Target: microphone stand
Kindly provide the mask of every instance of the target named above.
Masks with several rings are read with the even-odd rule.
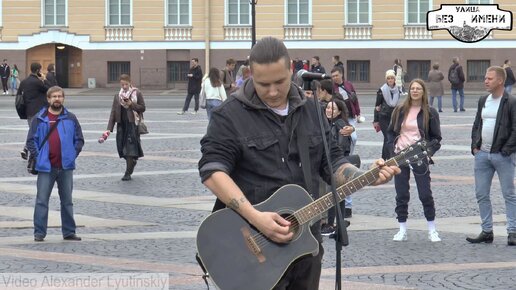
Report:
[[[347,231],[347,227],[350,225],[349,221],[344,221],[342,217],[343,217],[338,201],[339,197],[336,191],[335,179],[332,173],[331,178],[331,188],[335,205],[336,217],[336,230],[333,238],[335,239],[336,259],[336,264],[335,268],[336,272],[335,277],[335,290],[342,290],[342,280],[341,269],[342,259],[341,254],[343,246],[349,246],[349,240]],[[320,104],[318,100],[318,96],[314,95],[314,99],[318,112],[317,117],[318,115],[319,122],[321,129],[321,133],[323,136],[323,141],[326,158],[329,166],[332,167],[331,157],[329,151],[328,141],[324,135],[324,127],[321,116],[322,110]],[[333,99],[333,90],[332,92],[332,101]]]

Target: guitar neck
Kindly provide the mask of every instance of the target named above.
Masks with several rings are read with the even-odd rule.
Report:
[[[293,213],[300,225],[311,221],[330,209],[335,205],[335,200],[331,191],[315,201]],[[336,189],[338,197],[338,202],[342,201],[347,197],[366,186],[374,183],[377,179],[379,175],[380,169],[378,166],[369,170]],[[398,161],[395,157],[386,161],[386,166],[398,166]]]

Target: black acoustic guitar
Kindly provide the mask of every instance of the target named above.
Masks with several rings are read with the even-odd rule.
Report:
[[[321,214],[332,208],[335,204],[332,192],[328,193],[314,201],[308,193],[301,187],[297,185],[285,185],[279,189],[269,198],[265,201],[254,206],[257,210],[267,212],[276,212],[291,222],[290,230],[294,233],[293,239],[288,243],[275,243],[261,233],[236,212],[228,208],[217,211],[210,215],[201,223],[197,236],[197,247],[199,256],[210,277],[220,290],[257,290],[272,289],[278,282],[291,263],[300,257],[311,254],[315,256],[318,252],[318,243],[310,231],[310,225],[321,218]],[[380,169],[375,167],[337,188],[339,202],[360,189],[375,182],[378,177]],[[428,156],[426,142],[419,141],[396,156],[386,161],[387,165],[401,166],[420,161]]]

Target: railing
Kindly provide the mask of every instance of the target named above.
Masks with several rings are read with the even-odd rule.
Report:
[[[192,27],[190,26],[166,26],[168,27],[164,27],[164,34],[165,40],[170,41],[178,41],[191,40],[192,38]]]
[[[310,40],[312,37],[312,26],[284,26],[284,39],[287,40]]]
[[[106,28],[105,26],[105,31],[106,41],[131,41],[132,39],[132,35],[133,27],[131,26],[107,26]]]
[[[344,28],[345,39],[371,39],[372,33],[372,26],[370,25],[346,25]]]
[[[404,31],[405,39],[432,39],[432,32],[427,30],[427,29],[426,25],[405,25],[404,27]]]
[[[225,26],[224,29],[224,39],[227,40],[251,40],[251,33],[252,27],[250,26]]]

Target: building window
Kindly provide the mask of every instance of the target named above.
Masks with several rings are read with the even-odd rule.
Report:
[[[130,62],[108,62],[108,83],[114,83],[118,82],[121,75],[124,74],[130,74]]]
[[[131,0],[109,0],[108,11],[109,18],[108,25],[114,25],[112,26],[123,25],[131,25]]]
[[[44,21],[43,26],[66,26],[66,0],[43,0]]]
[[[188,80],[187,74],[189,73],[190,66],[190,62],[188,61],[168,61],[167,64],[167,82],[169,83],[180,82],[187,82]]]
[[[468,60],[467,63],[467,81],[470,82],[483,82],[484,80],[487,69],[488,68],[490,67],[490,60]]]
[[[167,25],[190,25],[190,0],[167,0]]]
[[[431,61],[429,60],[408,60],[407,63],[406,74],[408,75],[405,79],[412,80],[418,78],[423,80],[427,80],[431,65]]]
[[[406,10],[407,12],[407,24],[425,24],[426,26],[426,15],[429,10],[430,10],[431,6],[431,0],[407,0],[407,4],[408,6]]]
[[[351,82],[356,82],[356,83],[360,82],[362,83],[367,82],[365,83],[369,82],[370,78],[370,62],[369,60],[365,61],[359,61],[361,60],[357,61],[347,61],[347,74],[346,79]]]
[[[310,24],[310,19],[311,11],[310,13],[311,1],[309,0],[287,0],[287,10],[286,8],[287,16],[287,25],[305,25]]]
[[[370,24],[370,9],[371,7],[370,0],[347,0],[347,16],[346,18],[347,24]]]
[[[226,0],[227,5],[226,8],[227,16],[226,23],[229,25],[251,25],[250,4],[250,0]]]
[[[491,0],[467,0],[466,3],[469,4],[492,4]]]

